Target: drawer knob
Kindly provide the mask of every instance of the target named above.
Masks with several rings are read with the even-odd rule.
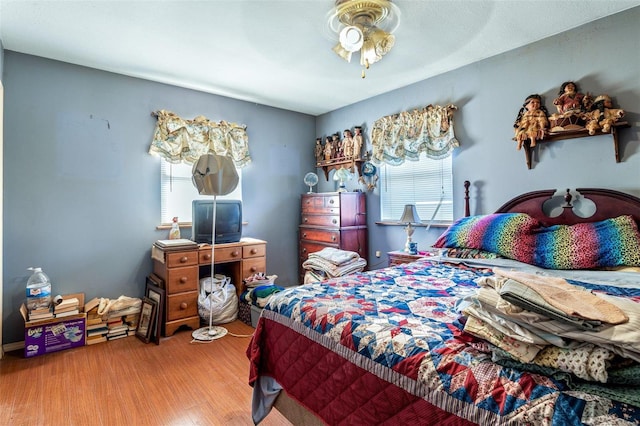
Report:
[[[333,224],[337,224],[337,220],[335,219],[333,219],[332,222]]]
[[[180,309],[183,310],[187,309],[187,303],[183,302],[180,305]]]
[[[231,255],[234,257],[235,257],[239,256],[239,252],[236,250],[237,251],[233,251]]]
[[[303,253],[306,253],[307,251],[306,247],[305,249],[304,247],[302,250]]]
[[[334,200],[332,198],[329,202],[330,204],[334,204]]]
[[[336,241],[336,236],[334,236],[336,235],[332,236],[332,241]]]
[[[211,259],[211,255],[212,254],[208,253],[203,256],[205,260],[209,260]]]
[[[254,248],[250,250],[251,255],[252,254],[256,254],[257,252],[258,251]]]
[[[257,268],[255,267],[251,267],[250,270],[253,274],[254,273],[257,271]]]
[[[188,281],[188,277],[184,276],[183,276],[179,279],[180,283],[182,283],[183,284],[187,282]]]
[[[303,222],[307,223],[308,222],[308,218],[306,217],[304,217],[303,220]]]
[[[188,261],[188,257],[186,256],[184,256],[180,258],[179,262],[182,263],[186,263]]]
[[[302,236],[304,237],[302,238],[307,238],[307,234],[305,233],[304,232]]]

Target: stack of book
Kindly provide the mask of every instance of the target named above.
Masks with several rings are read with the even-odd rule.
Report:
[[[56,318],[66,317],[67,316],[76,315],[80,313],[79,304],[79,299],[75,297],[68,297],[70,298],[65,298],[59,303],[54,306],[54,314]]]
[[[41,308],[37,308],[29,310],[28,317],[29,321],[35,321],[47,319],[54,318],[54,315],[50,307],[45,307]]]
[[[108,332],[107,321],[106,316],[100,315],[98,313],[98,309],[100,302],[100,298],[94,298],[85,305],[85,311],[87,315],[86,329],[87,331],[86,344],[90,345],[107,341],[106,336]]]
[[[140,302],[121,309],[108,312],[107,320],[108,332],[106,336],[108,341],[135,335],[138,319],[140,312],[141,306]]]

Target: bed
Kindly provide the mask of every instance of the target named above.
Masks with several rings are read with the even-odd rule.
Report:
[[[519,425],[640,424],[640,233],[640,198],[608,189],[580,188],[557,197],[555,190],[528,192],[509,201],[491,215],[468,216],[457,221],[437,240],[438,252],[415,262],[356,274],[287,289],[273,297],[263,311],[246,354],[250,360],[249,382],[254,389],[252,412],[255,424],[263,420],[274,405],[295,424],[420,424],[464,425],[515,424]],[[595,212],[587,217],[576,209],[591,204]],[[469,212],[467,186],[465,211]],[[532,296],[521,296],[533,288]]]

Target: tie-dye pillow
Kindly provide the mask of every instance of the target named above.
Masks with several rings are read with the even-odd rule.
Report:
[[[442,234],[433,245],[438,248],[466,248],[477,249],[495,253],[502,256],[528,263],[532,263],[534,248],[534,229],[539,227],[538,221],[525,213],[497,213],[485,215],[465,217],[456,221]]]
[[[640,266],[640,234],[633,217],[626,215],[598,222],[570,225],[557,225],[539,229],[536,233],[535,254],[533,264],[550,269],[590,269],[606,267],[627,266]]]

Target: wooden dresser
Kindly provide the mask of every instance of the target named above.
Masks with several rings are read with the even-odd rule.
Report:
[[[301,223],[299,227],[299,278],[302,283],[305,271],[301,264],[307,259],[309,254],[319,251],[326,247],[332,247],[355,252],[368,261],[368,238],[367,231],[366,198],[365,194],[360,192],[334,192],[330,193],[321,193],[303,194],[301,200]]]
[[[153,262],[153,271],[162,281],[165,292],[163,327],[163,336],[172,336],[180,326],[187,326],[193,329],[200,327],[200,321],[197,305],[199,290],[199,278],[210,276],[212,251],[209,244],[196,249],[180,251],[176,250],[164,251],[155,247],[152,252]],[[243,290],[243,279],[259,272],[266,272],[266,241],[250,238],[243,238],[240,242],[220,244],[215,244],[214,260],[216,274],[223,274],[229,276],[236,289],[238,296]]]

